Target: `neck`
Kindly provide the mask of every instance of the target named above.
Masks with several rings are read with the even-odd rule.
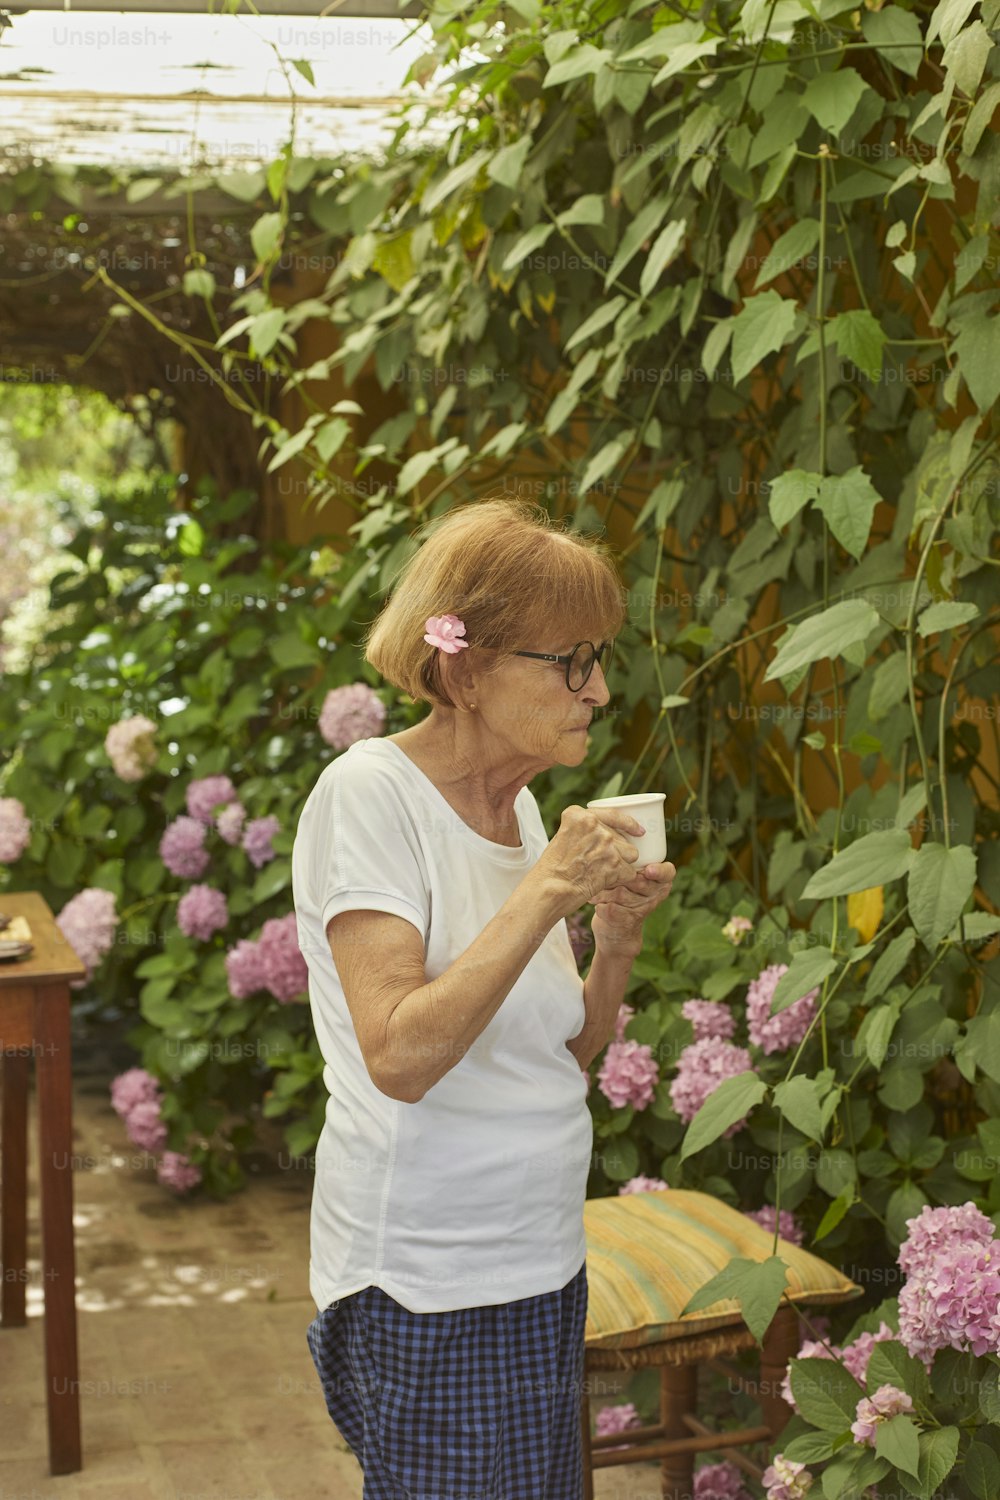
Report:
[[[436,782],[444,791],[453,790],[460,800],[500,826],[515,819],[514,804],[519,791],[551,763],[509,749],[492,734],[485,731],[480,717],[476,712],[464,713],[435,705],[426,719],[409,731],[434,764]]]

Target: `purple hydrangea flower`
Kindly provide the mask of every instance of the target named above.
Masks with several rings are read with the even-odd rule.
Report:
[[[179,1193],[187,1192],[202,1181],[202,1173],[200,1168],[189,1161],[186,1155],[172,1151],[165,1151],[157,1167],[157,1175],[159,1182]]]
[[[855,1420],[851,1425],[851,1431],[857,1443],[875,1448],[878,1425],[897,1414],[913,1412],[913,1404],[911,1396],[892,1384],[887,1383],[880,1386],[871,1397],[865,1396],[858,1401]]]
[[[170,873],[181,878],[198,878],[203,874],[210,861],[210,856],[204,845],[206,826],[198,819],[182,815],[169,824],[160,840],[159,853],[164,864]]]
[[[294,911],[281,918],[272,918],[264,923],[260,937],[261,965],[266,987],[282,1003],[288,1003],[306,993],[308,985],[308,968],[299,948],[296,916]]]
[[[126,1131],[130,1139],[137,1145],[152,1152],[158,1151],[164,1144],[168,1135],[167,1127],[160,1117],[160,1102],[151,1100],[138,1102],[130,1111],[125,1120]]]
[[[873,1348],[879,1342],[895,1340],[898,1335],[882,1320],[876,1333],[863,1332],[850,1344],[844,1347],[842,1354],[843,1364],[861,1385],[865,1384],[868,1366]]]
[[[693,1028],[695,1041],[714,1039],[726,1041],[731,1039],[734,1033],[736,1024],[735,1019],[728,1007],[718,1002],[710,1002],[700,998],[695,998],[685,1002],[682,1007],[682,1016],[690,1022]]]
[[[275,852],[272,847],[271,840],[280,830],[280,820],[273,814],[251,821],[247,824],[242,837],[242,847],[253,865],[258,869],[275,857]]]
[[[728,1460],[704,1465],[695,1472],[693,1486],[693,1500],[749,1500],[749,1496],[736,1465]]]
[[[766,1468],[762,1477],[762,1482],[765,1487],[765,1500],[803,1500],[813,1485],[813,1476],[803,1463],[789,1460],[782,1454],[776,1454],[772,1463]]]
[[[87,971],[85,979],[70,981],[70,987],[76,989],[83,988],[113,944],[118,920],[115,909],[115,895],[101,888],[92,887],[80,891],[68,901],[56,918],[56,923]]]
[[[186,788],[186,803],[189,814],[206,825],[212,825],[215,807],[235,802],[237,793],[231,779],[224,774],[193,780]]]
[[[790,1006],[775,1015],[770,1015],[770,1007],[778,982],[788,970],[788,965],[778,964],[766,967],[749,985],[746,998],[749,1040],[768,1054],[786,1050],[802,1041],[815,1017],[818,988],[814,988]]]
[[[110,1091],[112,1106],[121,1119],[127,1118],[135,1107],[141,1103],[160,1103],[160,1083],[156,1077],[143,1068],[135,1067],[125,1071],[113,1080]]]
[[[31,824],[19,799],[12,797],[0,798],[0,864],[11,864],[17,861],[29,844],[31,836]]]
[[[637,1109],[644,1109],[652,1101],[659,1078],[659,1068],[650,1046],[631,1040],[610,1042],[597,1078],[600,1089],[615,1107],[631,1104]]]
[[[803,1242],[803,1230],[793,1214],[787,1210],[781,1210],[779,1216],[779,1225],[778,1232],[781,1238],[800,1247]],[[770,1205],[765,1205],[758,1209],[745,1215],[773,1235],[775,1227],[775,1208]]]
[[[619,1189],[619,1195],[623,1194],[659,1190],[669,1190],[669,1185],[661,1179],[648,1176],[639,1175],[622,1184]]]
[[[230,994],[237,999],[242,999],[266,987],[260,942],[242,939],[226,954],[225,963]]]
[[[204,884],[196,884],[182,895],[178,903],[177,914],[178,927],[187,937],[205,941],[227,926],[229,918],[226,896],[223,892]]]
[[[625,1431],[631,1427],[642,1425],[634,1403],[626,1402],[602,1407],[597,1414],[595,1424],[596,1436],[604,1436]],[[614,1447],[623,1445],[609,1445],[609,1450]]]
[[[382,735],[388,714],[385,705],[371,687],[364,683],[359,682],[333,689],[326,694],[318,722],[318,729],[324,740],[335,749],[342,751],[358,740]]]
[[[673,1106],[680,1118],[686,1123],[693,1119],[707,1099],[724,1080],[752,1070],[754,1065],[748,1051],[729,1042],[710,1038],[702,1041],[697,1041],[682,1050],[678,1062],[677,1073],[670,1087],[670,1095]],[[733,1135],[742,1127],[746,1120],[735,1123],[724,1132],[725,1137]]]

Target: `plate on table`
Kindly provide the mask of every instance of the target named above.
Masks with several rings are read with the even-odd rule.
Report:
[[[12,961],[30,955],[34,950],[34,944],[30,942],[13,940],[6,940],[0,937],[0,961]]]

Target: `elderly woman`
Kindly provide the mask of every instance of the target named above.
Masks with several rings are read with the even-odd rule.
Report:
[[[366,659],[386,681],[432,706],[424,720],[398,734],[358,740],[322,771],[303,809],[293,851],[294,900],[330,1103],[317,1152],[311,1227],[310,1289],[318,1310],[307,1334],[332,1419],[364,1468],[364,1500],[577,1500],[583,1493],[580,1417],[587,1293],[583,1212],[593,1141],[586,1068],[611,1039],[645,918],[669,893],[675,870],[669,862],[636,869],[638,823],[623,810],[567,806],[550,841],[528,783],[553,766],[579,767],[586,753],[590,720],[609,700],[606,672],[625,613],[617,575],[601,542],[561,530],[541,508],[500,498],[460,507],[431,523],[366,640]],[[585,982],[578,974],[565,918],[592,902],[595,953]]]

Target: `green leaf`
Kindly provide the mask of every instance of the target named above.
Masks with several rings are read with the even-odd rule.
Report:
[[[856,1187],[852,1181],[828,1206],[813,1236],[813,1243],[817,1243],[824,1238],[840,1223],[857,1198]]]
[[[795,325],[797,309],[795,301],[780,297],[778,293],[772,290],[752,296],[734,318],[732,341],[733,382],[737,384],[758,365],[765,356],[782,348],[792,333]]]
[[[724,1080],[706,1100],[688,1126],[680,1153],[682,1161],[717,1139],[730,1127],[744,1118],[765,1095],[767,1085],[754,1071],[748,1071]]]
[[[605,223],[608,213],[607,202],[602,194],[586,194],[577,199],[570,207],[558,215],[557,222],[560,228],[578,225],[600,226]]]
[[[911,1492],[919,1495],[920,1500],[930,1500],[954,1468],[959,1442],[959,1429],[953,1425],[921,1433],[919,1439],[918,1488],[911,1487]]]
[[[787,632],[765,674],[764,681],[789,675],[814,661],[839,655],[849,646],[864,640],[879,625],[879,617],[873,606],[863,599],[855,598],[842,601],[811,617]]]
[[[919,1459],[918,1431],[912,1419],[904,1413],[898,1413],[887,1420],[878,1422],[876,1429],[876,1455],[885,1459],[899,1469],[916,1477],[918,1473]]]
[[[310,85],[315,86],[315,79],[312,65],[308,60],[302,59],[288,59],[296,70]]]
[[[252,891],[254,904],[260,904],[269,900],[274,896],[288,889],[291,881],[291,859],[278,857],[272,860],[257,875]]]
[[[816,506],[823,514],[836,540],[856,559],[860,559],[868,541],[875,507],[880,498],[868,477],[859,465],[841,475],[827,477],[822,480]]]
[[[825,1124],[822,1100],[828,1092],[827,1086],[818,1080],[798,1075],[774,1086],[774,1102],[776,1107],[787,1120],[809,1140],[821,1141],[825,1130]]]
[[[494,152],[481,148],[465,160],[459,163],[425,190],[420,203],[421,210],[426,215],[432,214],[451,194],[471,181],[482,167],[492,159]]]
[[[755,292],[763,285],[810,256],[820,239],[820,223],[814,219],[803,219],[796,222],[776,240],[768,252],[759,272],[754,287]]]
[[[882,720],[906,695],[909,678],[906,655],[904,651],[895,651],[889,656],[877,664],[872,675],[868,704],[868,718],[875,723]]]
[[[894,826],[898,828],[907,828],[911,826],[926,806],[927,799],[926,788],[924,782],[919,782],[909,789],[901,800],[894,819]]]
[[[862,30],[867,40],[896,68],[912,77],[916,77],[923,55],[924,48],[922,32],[916,15],[895,5],[888,5],[877,11],[861,10]]]
[[[583,342],[593,334],[603,328],[616,317],[619,312],[625,305],[626,300],[624,296],[618,295],[598,307],[574,332],[564,346],[564,353],[568,353],[578,344]]]
[[[921,637],[950,630],[979,617],[980,612],[977,606],[971,602],[943,601],[931,605],[922,612],[917,621],[917,631]]]
[[[853,68],[843,67],[834,72],[821,73],[810,79],[801,99],[805,107],[822,128],[833,133],[839,133],[848,122],[862,96],[869,87]]]
[[[503,262],[501,270],[506,271],[515,269],[530,255],[539,249],[554,231],[555,225],[549,221],[533,226],[519,237]]]
[[[769,483],[769,512],[773,525],[779,530],[791,520],[807,503],[818,495],[822,481],[821,475],[799,469],[792,469],[778,476]]]
[[[787,1267],[779,1256],[770,1256],[760,1262],[735,1256],[724,1269],[699,1288],[682,1310],[682,1314],[701,1310],[723,1299],[732,1298],[738,1302],[743,1319],[755,1339],[760,1343],[778,1308],[787,1280]]]
[[[868,311],[861,309],[842,313],[833,318],[828,326],[842,358],[850,361],[874,382],[881,377],[886,334],[877,319]],[[865,11],[865,15],[879,14]]]
[[[974,1439],[966,1453],[962,1473],[965,1482],[979,1500],[995,1500],[1000,1491],[1000,1461],[992,1448],[985,1442]]]
[[[928,1377],[922,1361],[909,1354],[902,1343],[896,1340],[885,1340],[874,1345],[871,1354],[878,1350],[878,1358],[873,1361],[869,1358],[866,1374],[866,1386],[869,1394],[873,1394],[882,1384],[892,1384],[907,1391],[917,1401],[927,1402],[931,1399]]]
[[[551,87],[568,82],[572,82],[584,76],[596,74],[604,65],[612,60],[612,53],[605,49],[595,47],[588,42],[574,48],[549,68],[543,81],[543,87]]]
[[[805,1420],[826,1431],[835,1433],[848,1432],[856,1414],[857,1403],[865,1393],[846,1369],[833,1359],[810,1357],[792,1359],[789,1366],[791,1388],[798,1410]]]
[[[968,319],[964,324],[952,346],[959,362],[959,366],[973,400],[984,415],[988,415],[1000,396],[1000,316]]]
[[[828,1432],[809,1431],[801,1434],[788,1442],[782,1442],[781,1451],[785,1457],[793,1462],[808,1464],[814,1462],[820,1462],[833,1456],[838,1446],[836,1436]]]
[[[818,986],[837,967],[837,960],[833,953],[823,947],[811,946],[793,954],[786,973],[779,980],[771,1000],[770,1014],[774,1015],[784,1010]]]
[[[253,225],[250,232],[251,245],[258,262],[265,262],[272,256],[281,239],[283,231],[283,215],[279,212],[269,212],[259,217]]]
[[[629,445],[630,439],[629,434],[623,434],[604,444],[596,454],[590,457],[585,471],[580,481],[579,490],[581,494],[591,488],[607,475],[618,463]]]
[[[216,288],[215,278],[211,272],[202,268],[185,271],[182,284],[184,293],[188,295],[210,298],[214,295]]]
[[[887,883],[900,877],[907,872],[913,857],[910,835],[905,830],[887,829],[865,835],[834,856],[833,860],[812,875],[801,895],[807,900],[847,894]]]
[[[605,289],[615,280],[636,254],[645,240],[649,238],[661,223],[670,206],[670,197],[662,194],[645,205],[631,222],[622,237],[620,245],[606,274],[604,283]]]
[[[531,134],[527,133],[514,143],[503,148],[492,158],[487,167],[487,174],[491,179],[511,189],[517,188],[532,141]]]
[[[924,842],[914,856],[909,873],[907,894],[911,919],[926,948],[934,949],[952,929],[974,888],[976,876],[976,855],[968,845],[956,845],[949,849],[942,844]]]
[[[249,339],[251,351],[256,357],[263,358],[271,351],[278,339],[285,321],[285,312],[281,307],[268,309],[252,319],[249,330]]]
[[[640,277],[640,291],[644,297],[648,297],[654,289],[663,270],[673,260],[683,243],[687,220],[681,219],[670,222],[661,232],[650,251]]]

